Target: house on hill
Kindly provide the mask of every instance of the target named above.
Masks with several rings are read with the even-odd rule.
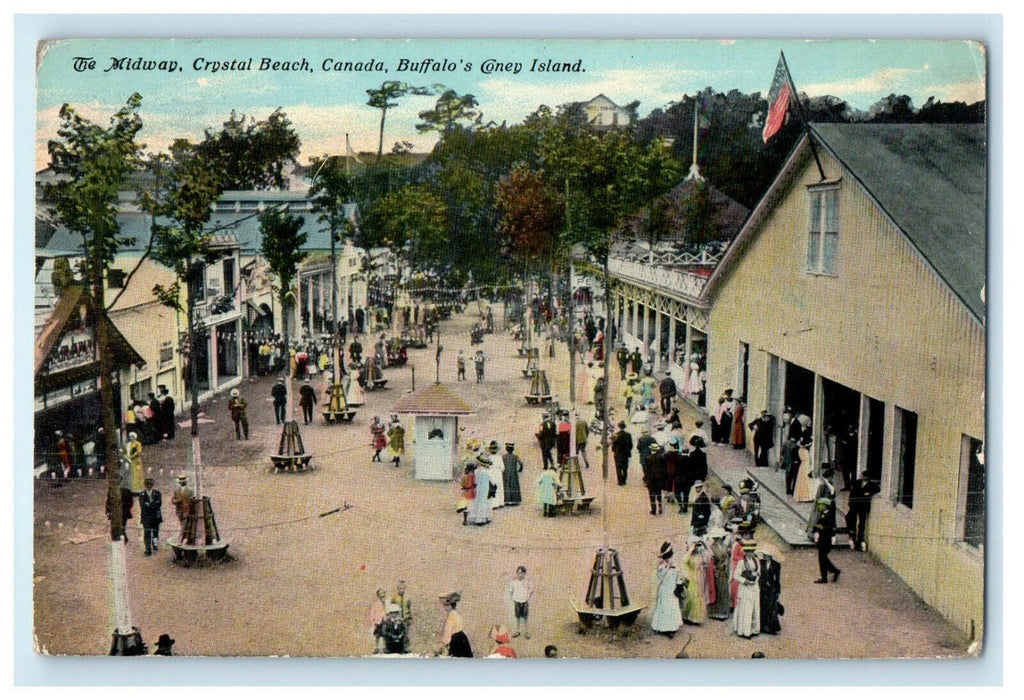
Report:
[[[582,109],[588,124],[598,130],[606,130],[614,128],[628,126],[631,122],[631,117],[629,112],[615,103],[603,94],[599,94],[590,100],[582,104]]]
[[[709,309],[708,396],[716,396],[729,387],[746,401],[752,414],[766,408],[778,418],[787,406],[813,419],[812,470],[835,458],[834,436],[852,425],[856,431],[856,466],[881,485],[870,518],[867,538],[871,553],[898,575],[923,599],[969,636],[980,639],[984,622],[985,538],[986,215],[986,145],[984,124],[819,124],[803,137],[709,278],[702,296]],[[825,174],[822,179],[811,150],[813,138]]]

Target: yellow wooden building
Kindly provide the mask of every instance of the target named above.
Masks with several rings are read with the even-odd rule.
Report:
[[[826,124],[811,127],[726,252],[707,285],[704,297],[709,301],[708,402],[729,387],[746,401],[749,417],[765,409],[780,417],[787,406],[813,418],[812,465],[830,460],[831,433],[853,425],[858,429],[858,472],[865,470],[882,486],[872,508],[867,539],[872,553],[966,635],[980,638],[984,624],[985,506],[984,468],[986,345],[984,292],[986,261],[986,150],[984,125]],[[824,178],[815,160],[809,139],[813,137]]]

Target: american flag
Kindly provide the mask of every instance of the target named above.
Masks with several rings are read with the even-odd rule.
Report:
[[[766,144],[781,128],[785,122],[792,95],[792,81],[789,75],[784,57],[780,52],[780,58],[775,71],[772,84],[768,96],[769,111],[763,129],[763,140]]]

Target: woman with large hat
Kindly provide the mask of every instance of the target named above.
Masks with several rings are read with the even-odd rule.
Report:
[[[491,521],[492,511],[490,498],[491,476],[489,468],[491,464],[491,459],[484,451],[476,456],[477,465],[476,474],[476,494],[468,513],[468,523],[480,526],[486,525]]]
[[[733,617],[732,627],[734,634],[745,638],[749,638],[760,633],[760,589],[759,584],[760,568],[755,552],[758,545],[752,540],[743,540],[742,547],[744,558],[736,567],[733,573],[733,580],[738,583],[738,590],[736,606]]]
[[[143,448],[136,432],[130,432],[128,436],[129,440],[124,449],[125,457],[129,465],[130,481],[130,489],[132,493],[137,495],[144,490],[144,474],[142,460],[142,456]]]
[[[445,620],[441,632],[441,646],[436,650],[439,655],[445,651],[449,657],[472,658],[473,654],[468,638],[463,630],[463,621],[461,615],[455,608],[462,598],[458,592],[452,593],[438,597],[446,612]]]
[[[682,625],[682,618],[679,599],[676,593],[676,589],[681,580],[677,569],[671,561],[674,553],[672,546],[669,542],[664,542],[658,554],[659,561],[654,574],[654,583],[656,588],[655,603],[650,620],[651,627],[654,631],[671,638]]]

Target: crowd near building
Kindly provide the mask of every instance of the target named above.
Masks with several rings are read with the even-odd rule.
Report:
[[[756,208],[732,231],[733,218],[722,216],[723,251],[712,244],[698,254],[679,255],[670,245],[645,249],[643,240],[621,243],[613,249],[610,318],[627,350],[638,349],[654,370],[673,376],[682,398],[713,413],[715,400],[727,390],[747,408],[748,420],[767,410],[781,427],[784,417],[806,416],[811,427],[810,468],[833,462],[844,435],[854,435],[853,472],[867,474],[880,488],[867,529],[872,553],[966,635],[979,637],[984,617],[984,524],[986,172],[984,125],[918,125],[820,124],[803,137]],[[777,436],[769,458],[776,464],[784,440]],[[753,435],[747,430],[745,447],[753,453]]]
[[[761,200],[750,211],[714,188],[695,171],[668,196],[680,201],[707,196],[717,235],[695,247],[684,247],[665,230],[654,245],[638,233],[615,241],[609,260],[611,297],[603,301],[611,345],[602,349],[616,374],[616,353],[637,354],[656,377],[673,379],[676,398],[714,416],[719,396],[747,407],[737,446],[755,452],[757,431],[743,428],[766,411],[777,431],[764,459],[772,465],[781,461],[786,429],[799,416],[806,420],[807,469],[818,473],[845,448],[845,467],[879,485],[866,536],[874,556],[967,636],[980,637],[984,623],[986,154],[984,125],[824,124],[810,126]],[[258,212],[277,206],[304,217],[305,259],[298,272],[292,334],[309,342],[363,332],[376,298],[390,288],[383,277],[403,275],[394,251],[364,251],[344,237],[333,252],[329,232],[317,220],[306,192],[224,192],[210,220],[220,258],[205,265],[193,292],[202,331],[195,348],[188,346],[186,316],[153,297],[154,285],[171,286],[175,273],[146,256],[152,221],[127,194],[119,217],[123,235],[134,240],[121,250],[107,277],[105,290],[114,356],[115,409],[122,415],[136,404],[188,407],[185,377],[190,362],[197,362],[200,399],[228,390],[261,370],[260,349],[282,331],[284,321],[260,247]],[[36,468],[53,470],[57,429],[94,448],[99,416],[95,348],[82,283],[73,277],[82,241],[49,221],[40,202],[36,238]],[[473,412],[445,390],[435,389],[402,400],[395,412],[416,415],[415,440],[435,451],[416,461],[418,478],[447,479],[453,475],[458,417]],[[585,106],[589,121],[608,127],[629,123],[630,114],[600,95]],[[333,328],[331,284],[336,275],[340,329]],[[353,227],[359,226],[354,204],[345,212]],[[587,294],[602,283],[586,279]]]

